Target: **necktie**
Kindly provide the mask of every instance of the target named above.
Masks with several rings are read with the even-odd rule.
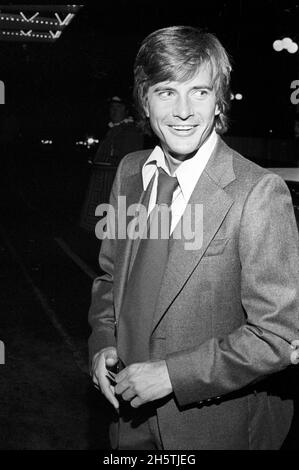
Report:
[[[171,217],[167,218],[166,213],[171,205],[173,193],[178,183],[176,178],[169,175],[159,168],[156,205],[148,218],[147,237],[141,239],[128,282],[119,320],[117,337],[119,357],[126,366],[134,362],[142,362],[149,359],[149,342],[156,303],[159,293],[168,257],[168,246]]]

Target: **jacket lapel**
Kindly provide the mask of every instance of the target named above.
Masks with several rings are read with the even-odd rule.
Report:
[[[189,241],[181,237],[181,239],[173,239],[172,241],[168,264],[165,273],[159,296],[157,302],[153,324],[153,329],[155,329],[159,322],[198,264],[233,203],[232,198],[222,189],[228,184],[235,179],[233,168],[231,151],[219,137],[219,141],[208,163],[206,168],[200,177],[189,201],[189,205],[202,204],[203,215],[202,234],[202,245],[197,249],[186,249],[190,240]]]
[[[115,303],[116,317],[119,315],[127,279],[131,256],[133,241],[126,234],[125,238],[119,239],[117,242],[118,249],[117,250],[117,257],[115,266],[114,285],[117,289],[114,294]],[[135,204],[142,201],[143,189],[141,172],[138,173],[126,178],[124,185],[125,205],[124,210],[127,210],[130,205]],[[127,230],[128,222],[128,218],[127,214],[122,214],[122,217],[125,222],[125,227]],[[115,217],[118,217],[117,213]]]
[[[114,278],[114,286],[116,289],[114,294],[116,318],[118,318],[120,311],[127,281],[137,250],[137,244],[138,238],[136,241],[126,234],[125,238],[118,239],[117,243],[118,247]],[[149,195],[151,191],[153,180],[150,183],[147,191],[143,191],[142,172],[142,166],[149,154],[146,154],[144,158],[138,161],[137,167],[134,173],[124,179],[121,192],[125,197],[125,204],[122,210],[126,212],[121,217],[125,224],[126,231],[134,216],[135,215],[128,216],[127,211],[130,206],[138,204],[143,204],[146,208],[148,204]]]

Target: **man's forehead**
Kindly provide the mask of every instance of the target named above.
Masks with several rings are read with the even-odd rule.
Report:
[[[202,66],[196,70],[194,72],[191,76],[187,77],[178,78],[173,80],[167,80],[155,83],[151,88],[163,87],[172,86],[179,86],[183,85],[192,86],[206,86],[213,87],[213,76],[211,68],[209,64]]]

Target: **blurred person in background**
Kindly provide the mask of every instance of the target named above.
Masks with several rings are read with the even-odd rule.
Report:
[[[109,128],[106,135],[100,144],[94,158],[93,162],[97,164],[106,163],[116,166],[125,155],[129,153],[143,148],[143,135],[136,125],[133,118],[129,113],[129,105],[124,99],[118,96],[114,96],[110,99],[109,108],[109,115],[110,121],[108,125]]]

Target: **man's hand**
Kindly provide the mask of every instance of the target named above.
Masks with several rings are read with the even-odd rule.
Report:
[[[141,363],[136,363],[129,366],[124,369],[116,375],[115,380],[116,380],[115,393],[122,396],[123,399],[127,401],[131,401],[131,406],[135,408],[139,407],[141,405],[166,396],[173,391],[166,363],[163,359],[162,361],[152,361]]]
[[[112,405],[117,409],[119,408],[119,404],[117,399],[115,397],[115,387],[112,385],[110,380],[107,376],[108,372],[107,367],[112,367],[118,362],[118,358],[116,348],[112,347],[109,347],[102,350],[94,356],[92,363],[92,379],[95,385],[98,386],[103,394]]]
[[[291,348],[292,350],[290,358],[292,363],[292,364],[296,365],[299,364],[299,339],[295,339],[297,340],[293,340],[291,344]]]

